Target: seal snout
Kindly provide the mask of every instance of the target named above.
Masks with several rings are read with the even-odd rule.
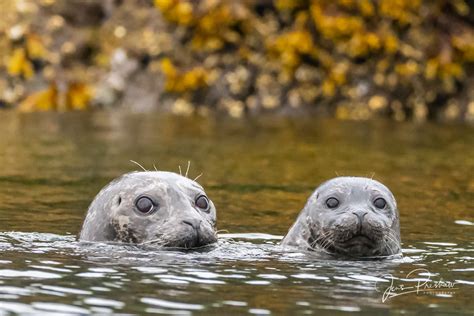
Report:
[[[357,226],[356,235],[361,235],[362,233],[363,224],[364,218],[367,214],[369,212],[363,211],[353,211],[352,214],[353,214],[357,217],[358,221]]]
[[[184,248],[202,247],[213,243],[217,240],[212,228],[211,229],[208,225],[204,223],[202,219],[196,218],[192,218],[190,219],[186,219],[181,222],[186,228],[187,226],[188,236],[184,244]],[[189,228],[193,229],[191,234]]]
[[[188,225],[192,227],[194,236],[192,237],[194,245],[196,246],[200,246],[201,240],[200,232],[200,228],[202,220],[200,219],[188,219],[181,221],[186,225]]]

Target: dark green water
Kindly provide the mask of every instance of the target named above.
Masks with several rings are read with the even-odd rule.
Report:
[[[146,312],[168,314],[301,314],[440,315],[473,315],[474,304],[474,128],[469,126],[417,124],[386,122],[366,123],[273,118],[245,121],[198,117],[179,118],[162,115],[129,115],[117,113],[19,114],[0,111],[0,314],[17,313],[67,314],[108,313],[142,314]],[[218,228],[224,231],[218,246],[208,252],[179,253],[100,245],[87,247],[75,241],[88,205],[100,188],[122,173],[138,169],[128,160],[134,160],[151,169],[154,163],[161,170],[176,171],[191,161],[190,177],[205,173],[199,180],[218,209]],[[398,201],[401,217],[401,231],[405,257],[401,260],[376,262],[351,262],[318,260],[307,254],[284,252],[276,246],[279,236],[284,235],[315,186],[337,174],[373,177],[390,187]],[[406,275],[417,268],[421,278],[454,282],[454,288],[443,291],[408,293],[382,301],[383,293],[394,276],[394,285],[415,286],[417,281]]]

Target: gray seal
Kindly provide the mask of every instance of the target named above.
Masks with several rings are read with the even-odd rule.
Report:
[[[337,177],[324,183],[317,188],[308,200],[304,208],[300,213],[296,221],[281,242],[282,246],[294,246],[302,249],[315,251],[323,255],[338,258],[378,258],[401,254],[399,216],[396,201],[390,190],[380,182],[368,178],[358,177]]]
[[[128,173],[114,180],[99,192],[89,207],[80,235],[79,240],[105,242],[109,241],[148,245],[178,248],[194,248],[208,245],[217,241],[215,226],[216,222],[216,210],[213,203],[207,196],[202,186],[195,181],[172,172],[154,171]]]

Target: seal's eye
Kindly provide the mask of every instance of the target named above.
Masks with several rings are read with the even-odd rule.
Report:
[[[153,202],[150,198],[146,197],[140,197],[135,203],[136,207],[138,210],[140,212],[145,214],[151,212],[155,206]]]
[[[207,210],[209,207],[209,201],[207,197],[203,195],[200,195],[195,201],[196,206],[200,208],[200,209]]]
[[[339,200],[333,197],[331,197],[326,200],[326,204],[328,208],[336,208],[339,204]]]
[[[381,209],[385,208],[386,204],[386,203],[385,199],[381,198],[377,198],[373,203],[377,208]]]

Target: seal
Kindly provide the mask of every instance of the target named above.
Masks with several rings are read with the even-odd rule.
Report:
[[[380,182],[368,178],[358,177],[338,177],[322,183],[312,194],[295,222],[281,242],[282,246],[293,246],[303,249],[317,252],[322,255],[328,255],[339,259],[348,258],[382,258],[393,255],[401,254],[399,216],[396,201],[390,190]]]
[[[208,245],[217,241],[215,226],[216,222],[216,210],[214,204],[207,196],[202,186],[195,181],[175,173],[160,171],[129,172],[114,180],[99,192],[89,207],[79,238],[82,241],[92,241],[105,242],[109,241],[177,248],[194,248]]]

